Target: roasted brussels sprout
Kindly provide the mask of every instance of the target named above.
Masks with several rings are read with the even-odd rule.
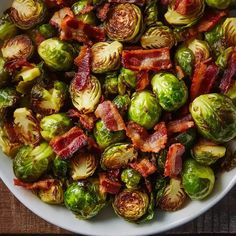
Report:
[[[5,42],[2,47],[1,50],[3,58],[7,60],[22,59],[28,59],[32,56],[34,49],[33,43],[32,42],[30,38],[26,35],[18,35],[6,41]]]
[[[130,106],[131,101],[129,95],[127,94],[123,95],[117,95],[113,100],[113,102],[116,106],[120,113],[121,114],[123,115],[127,111],[129,106]]]
[[[171,177],[170,182],[166,187],[158,203],[158,205],[162,210],[167,211],[174,211],[178,210],[182,207],[185,202],[186,198],[186,194],[183,189],[181,182],[181,179],[176,178],[172,178]]]
[[[126,168],[128,169],[124,169],[121,174],[121,179],[125,184],[128,189],[131,189],[138,188],[138,186],[142,177],[139,172],[138,172],[135,170],[131,168]]]
[[[133,71],[129,69],[123,68],[122,68],[119,75],[118,80],[118,84],[119,82],[124,84],[134,89],[136,86],[136,72]]]
[[[146,5],[144,11],[144,21],[147,27],[148,26],[152,26],[156,24],[157,24],[158,20],[158,0],[147,0],[146,3]]]
[[[69,185],[64,194],[64,202],[66,207],[70,210],[80,219],[88,219],[93,217],[98,214],[101,209],[105,206],[106,202],[106,196],[103,195],[99,190],[99,184],[97,180],[88,180],[84,181],[81,181],[75,182]]]
[[[67,161],[63,160],[58,156],[55,158],[54,159],[52,165],[53,174],[57,177],[59,178],[63,178],[66,177],[68,169],[69,169],[69,165]]]
[[[31,91],[31,103],[33,111],[40,114],[44,115],[48,115],[59,112],[63,105],[67,96],[67,94],[68,86],[64,83],[60,81],[54,81],[53,86],[49,85],[50,86],[43,85],[45,84],[39,84],[34,85]]]
[[[221,10],[224,9],[228,8],[231,2],[231,0],[206,0],[206,4],[209,6],[214,8],[221,9]]]
[[[169,73],[159,73],[155,75],[154,76],[151,82],[153,90],[153,92],[157,95],[160,104],[163,109],[169,111],[173,111],[178,109],[186,103],[188,96],[188,90],[183,80],[178,80],[173,74]]]
[[[72,158],[70,162],[70,173],[73,180],[80,180],[88,178],[90,176],[92,176],[95,171],[97,167],[97,161],[95,155],[91,153],[85,152],[87,153],[80,153]]]
[[[185,132],[179,134],[173,139],[178,143],[180,143],[185,146],[186,149],[189,149],[194,145],[197,134],[196,130],[195,128],[191,128],[189,129]]]
[[[190,105],[190,112],[200,133],[206,138],[218,142],[226,142],[230,140],[236,136],[236,108],[233,104],[232,100],[226,96],[219,94],[214,93],[212,94],[208,94],[202,95],[196,98]]]
[[[225,95],[229,97],[231,99],[235,106],[236,106],[236,81],[235,79],[232,83],[232,84],[229,90]]]
[[[162,196],[163,195],[166,188],[168,182],[166,177],[165,179],[164,177],[159,175],[159,177],[158,175],[156,181],[155,186],[155,190],[154,188],[155,192],[156,196],[155,197],[157,207]]]
[[[66,71],[70,69],[72,67],[73,63],[73,50],[72,46],[65,42],[57,38],[50,38],[45,40],[40,44],[38,48],[38,52],[39,56],[43,59],[46,65],[51,69],[57,71]]]
[[[0,88],[1,88],[6,85],[7,85],[9,78],[9,74],[6,70],[4,66],[5,65],[5,61],[0,55]]]
[[[119,93],[118,88],[118,79],[117,72],[112,72],[108,74],[105,77],[103,85],[104,92],[105,96],[114,95]]]
[[[133,43],[139,39],[139,34],[142,30],[143,22],[142,13],[139,7],[133,4],[127,3],[123,3],[125,4],[118,4],[113,7],[108,13],[108,17],[105,24],[105,29],[108,37],[112,40],[116,40],[122,42],[131,42]]]
[[[116,195],[112,205],[113,205],[113,208],[117,215],[129,221],[136,221],[142,217],[146,212],[148,208],[149,204],[149,198],[146,192],[136,189],[125,189]]]
[[[167,47],[172,48],[175,44],[175,39],[174,35],[172,31],[169,27],[165,26],[155,26],[151,27],[145,31],[140,40],[142,47],[146,49],[156,48],[160,48]]]
[[[122,141],[125,137],[125,133],[122,129],[122,131],[111,131],[107,129],[103,121],[100,120],[96,122],[93,132],[95,139],[100,148],[104,149],[105,148],[114,143],[116,143]]]
[[[8,87],[0,89],[0,110],[1,112],[5,109],[9,107],[11,107],[15,105],[19,100],[19,96],[14,88],[10,87]]]
[[[43,24],[39,26],[38,29],[39,33],[46,39],[51,38],[56,36],[57,32],[57,30],[50,24]]]
[[[227,67],[228,61],[234,49],[234,47],[230,47],[226,49],[223,51],[224,52],[220,54],[217,59],[216,64],[223,70]]]
[[[117,41],[115,41],[111,43],[103,42],[99,42],[94,44],[91,49],[92,57],[92,61],[91,68],[93,73],[103,73],[111,71],[116,70],[120,67],[120,58],[123,46],[122,45],[122,44]]]
[[[164,173],[165,165],[167,154],[167,150],[165,149],[161,150],[157,155],[158,156],[154,156],[157,158],[157,162],[158,172],[162,173],[162,174]]]
[[[236,18],[234,17],[230,18],[225,18],[227,19],[223,22],[222,27],[222,29],[224,33],[224,39],[226,42],[227,47],[234,46],[236,45]]]
[[[0,42],[8,39],[14,37],[17,33],[18,32],[17,28],[9,19],[8,15],[3,16],[0,20]]]
[[[224,170],[229,171],[236,167],[236,140],[234,139],[227,143],[226,148],[226,153],[220,166],[221,166],[221,169]]]
[[[63,185],[59,182],[53,184],[52,185],[48,190],[42,189],[37,192],[38,197],[44,202],[50,204],[62,204],[64,200],[64,194],[62,186]]]
[[[226,148],[223,146],[218,145],[214,143],[202,140],[199,141],[199,142],[195,144],[192,150],[192,157],[199,163],[203,165],[210,165],[214,163],[220,158],[224,157],[226,152]]]
[[[183,187],[188,196],[192,199],[201,200],[207,197],[212,191],[214,186],[215,180],[215,178],[214,173],[210,167],[201,165],[199,163],[192,159],[188,159],[184,161],[184,164],[182,174],[182,181]]]
[[[130,106],[128,110],[128,116],[129,120],[131,120],[139,124],[147,129],[151,129],[158,121],[160,117],[161,113],[161,108],[155,95],[153,94],[149,91],[140,91],[142,92],[137,92],[132,95],[131,102]]]
[[[46,172],[49,166],[49,164],[54,157],[54,154],[52,148],[45,142],[44,142],[39,145],[35,147],[29,146],[28,145],[21,147],[13,161],[13,169],[16,177],[21,180],[27,182],[33,182],[39,179],[40,176]]]
[[[134,147],[132,146],[134,145],[123,143],[115,143],[117,144],[113,144],[107,147],[102,154],[100,162],[101,166],[104,170],[109,169],[117,169],[123,167],[127,167],[128,163],[133,161],[137,159],[138,153]]]
[[[40,122],[41,134],[44,139],[48,141],[55,137],[63,134],[67,131],[72,127],[72,122],[68,116],[64,113],[59,113],[57,114],[53,114],[49,116],[45,116]]]
[[[14,0],[10,9],[9,14],[11,19],[17,27],[18,27],[25,30],[29,29],[42,22],[45,18],[47,11],[46,12],[46,7],[43,1],[41,0]]]

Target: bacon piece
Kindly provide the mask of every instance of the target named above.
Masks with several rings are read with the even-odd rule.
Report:
[[[55,179],[46,179],[42,180],[32,183],[24,182],[19,179],[14,179],[14,185],[23,187],[29,190],[46,190],[50,189],[51,186],[57,182],[57,180]]]
[[[48,8],[55,8],[67,6],[71,6],[75,1],[76,3],[76,0],[44,0],[45,3]]]
[[[110,8],[110,3],[107,3],[103,4],[104,5],[98,7],[96,17],[97,15],[98,19],[100,19],[102,22],[106,20],[108,12],[109,12]]]
[[[93,9],[94,11],[94,6],[90,5],[87,5],[81,10],[79,15],[81,15],[86,14],[92,11]]]
[[[137,80],[136,91],[140,91],[143,90],[150,84],[149,75],[148,71],[140,71],[137,75]]]
[[[101,119],[104,123],[107,129],[111,130],[109,131],[114,131],[125,130],[125,124],[122,117],[119,112],[115,105],[110,101],[105,101],[101,103],[100,103],[97,108],[95,112],[96,117]]]
[[[152,174],[157,170],[156,166],[147,159],[140,159],[142,160],[132,163],[129,164],[131,167],[137,171],[145,178]]]
[[[53,149],[55,153],[63,159],[67,159],[71,157],[74,153],[83,147],[88,144],[88,137],[84,134],[83,130],[78,127],[74,126],[76,127],[71,128],[69,131],[62,135],[54,138],[50,141],[50,144]]]
[[[20,69],[24,66],[31,68],[33,68],[33,65],[29,63],[26,59],[13,59],[15,60],[7,61],[4,66],[4,67],[10,74],[14,73],[18,70],[22,70]]]
[[[63,21],[66,16],[74,17],[74,15],[70,8],[69,7],[65,7],[55,12],[50,20],[50,22],[49,23],[57,28],[61,29],[61,26]]]
[[[183,15],[191,15],[191,13],[195,11],[196,7],[198,7],[198,3],[197,1],[181,0],[176,0],[174,4],[174,10],[180,14]]]
[[[182,144],[178,143],[174,143],[169,147],[166,159],[165,165],[164,176],[173,177],[177,177],[180,173],[182,169],[182,155],[183,155],[185,151],[185,147]]]
[[[158,124],[154,127],[155,132],[152,134],[148,134],[147,130],[141,126],[134,122],[129,122],[126,129],[126,135],[131,139],[134,146],[144,152],[151,152],[158,153],[160,150],[165,148],[165,144],[167,143],[167,130],[164,122],[162,122]]]
[[[142,70],[151,71],[149,70],[156,71],[157,71],[171,68],[172,66],[170,58],[170,53],[169,48],[164,48],[160,49],[140,50],[123,50],[122,55],[122,63],[124,67],[129,69],[138,71]]]
[[[146,0],[108,0],[109,3],[119,3],[117,4],[124,3],[132,3],[137,5],[142,6],[145,4]]]
[[[177,77],[179,80],[182,80],[185,76],[184,72],[180,66],[177,65],[175,66]]]
[[[171,0],[160,0],[160,4],[163,6],[167,7],[171,2]]]
[[[104,193],[117,194],[119,191],[121,187],[121,185],[118,181],[110,179],[108,173],[102,172],[104,173],[99,173],[99,184],[100,184],[99,188],[102,193]]]

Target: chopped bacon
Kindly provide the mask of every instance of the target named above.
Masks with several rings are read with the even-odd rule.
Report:
[[[121,186],[121,185],[122,184],[117,181],[115,181],[109,178],[108,173],[102,172],[104,173],[99,173],[99,179],[100,191],[103,193],[117,194],[120,190]]]
[[[108,12],[109,12],[110,8],[110,3],[107,3],[103,4],[104,5],[98,7],[96,16],[103,22],[106,20]]]
[[[29,63],[26,59],[13,59],[15,60],[7,61],[4,66],[7,71],[12,74],[13,73],[14,73],[18,70],[22,70],[20,69],[24,66],[30,67],[28,68],[33,68],[33,65]]]
[[[174,4],[174,10],[180,14],[183,15],[191,15],[192,12],[195,11],[196,7],[198,6],[198,2],[197,1],[181,0],[176,0]]]
[[[44,0],[45,3],[48,8],[55,8],[67,6],[71,6],[75,1],[76,3],[76,0]]]
[[[183,155],[185,151],[185,147],[182,144],[178,143],[174,143],[169,147],[166,159],[165,165],[164,176],[173,177],[177,177],[180,173],[182,169],[182,155]]]
[[[142,6],[145,4],[146,0],[108,0],[109,3],[119,3],[117,4],[126,3],[132,3],[137,5]]]
[[[119,112],[115,105],[110,101],[105,101],[101,103],[100,103],[97,108],[95,112],[96,117],[101,119],[104,123],[107,129],[114,131],[125,130],[125,124],[122,117]]]
[[[164,122],[162,122],[158,124],[154,127],[155,132],[152,134],[148,134],[147,130],[134,122],[129,122],[126,129],[126,134],[131,140],[135,147],[139,149],[144,152],[151,152],[158,153],[160,150],[165,148],[165,144],[167,143],[167,130]]]
[[[91,12],[94,8],[94,6],[88,5],[87,5],[81,10],[79,15],[87,14],[87,13]]]
[[[181,67],[177,65],[175,68],[176,68],[177,79],[178,78],[180,80],[182,80],[185,76],[184,72]]]
[[[148,71],[139,71],[138,75],[137,73],[137,78],[136,91],[140,91],[143,90],[150,84],[149,75]]]
[[[236,48],[235,48],[231,55],[229,60],[228,63],[227,67],[224,72],[223,77],[220,84],[220,89],[222,93],[227,93],[230,88],[231,84],[232,84],[233,78],[234,77],[236,76]]]
[[[74,126],[76,127],[71,128],[69,131],[62,135],[54,138],[50,141],[50,144],[53,149],[55,153],[63,159],[67,159],[71,157],[74,153],[86,145],[87,145],[88,141],[88,137],[84,134],[83,130],[78,127]]]
[[[129,69],[138,71],[142,70],[151,71],[149,70],[156,71],[167,69],[170,69],[172,66],[170,58],[170,52],[169,48],[163,48],[161,49],[140,50],[123,50],[122,55],[122,62],[124,67]]]
[[[142,159],[136,162],[128,164],[131,166],[131,167],[137,171],[145,178],[154,173],[157,169],[155,165],[147,159]]]
[[[24,182],[19,179],[14,179],[14,185],[23,187],[29,190],[46,190],[50,189],[51,186],[57,182],[57,180],[53,179],[46,179],[42,180],[32,183]]]

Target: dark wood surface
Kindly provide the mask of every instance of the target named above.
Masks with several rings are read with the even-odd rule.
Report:
[[[34,214],[20,203],[9,191],[0,179],[0,233],[23,234],[29,233],[34,234],[69,234],[71,233],[60,228],[48,223],[40,218]],[[182,226],[167,232],[169,234],[182,234],[203,233],[236,234],[236,185],[226,197],[222,200],[215,206],[203,215],[193,221],[186,224]]]

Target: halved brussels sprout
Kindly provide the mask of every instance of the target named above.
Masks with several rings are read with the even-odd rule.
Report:
[[[147,211],[149,204],[149,198],[146,192],[136,189],[124,189],[124,190],[116,195],[112,205],[114,210],[118,216],[119,216],[129,221],[136,221],[142,217]]]
[[[218,142],[226,142],[232,139],[236,136],[236,108],[233,104],[232,100],[226,96],[219,94],[214,93],[212,94],[208,94],[202,95],[196,98],[190,105],[190,112],[200,133],[206,138]]]
[[[116,70],[120,67],[120,58],[123,46],[122,45],[122,44],[117,41],[115,41],[111,43],[103,42],[99,42],[94,44],[91,49],[92,57],[92,61],[91,68],[93,73],[103,73],[111,71]]]
[[[184,145],[186,149],[190,149],[194,144],[196,139],[197,133],[195,128],[191,128],[189,129],[185,132],[179,134],[173,139],[178,143],[180,143]]]
[[[14,0],[10,9],[10,13],[9,14],[11,19],[17,27],[18,27],[25,30],[31,28],[40,23],[45,19],[47,11],[44,2],[41,0]]]
[[[3,58],[7,60],[22,59],[29,59],[32,55],[34,51],[34,47],[32,42],[30,38],[26,35],[18,35],[6,41],[5,42],[1,49],[2,54]]]
[[[203,165],[210,165],[214,163],[220,158],[224,157],[226,152],[226,148],[223,146],[218,145],[214,143],[204,142],[204,140],[200,140],[199,142],[195,144],[192,150],[192,157],[199,163]]]
[[[227,46],[227,47],[234,46],[236,45],[236,18],[234,17],[230,17],[232,18],[226,18],[226,19],[223,24],[222,27],[222,29],[224,33],[224,38],[226,42]]]
[[[106,127],[103,121],[100,120],[96,122],[93,132],[95,139],[100,148],[104,149],[105,148],[114,143],[116,143],[122,141],[125,137],[125,131],[111,131],[108,129]]]
[[[142,177],[139,172],[131,168],[126,168],[128,169],[124,169],[121,174],[121,179],[125,184],[128,189],[131,189],[138,188],[138,186]]]
[[[39,26],[38,29],[39,33],[46,39],[51,38],[56,36],[57,32],[56,28],[55,28],[50,24],[43,24]]]
[[[96,108],[100,100],[102,94],[101,93],[101,85],[99,81],[95,76],[91,76],[89,85],[85,88],[86,89],[80,90],[76,89],[76,86],[72,83],[71,82],[70,90],[70,94],[72,101],[73,105],[81,112],[85,113],[85,114],[93,112]]]
[[[188,96],[188,90],[183,80],[180,80],[176,78],[173,74],[169,73],[159,73],[155,75],[154,76],[151,82],[153,90],[153,92],[157,95],[160,104],[163,109],[169,111],[173,111],[178,109],[186,103]]]
[[[229,97],[232,101],[235,106],[236,106],[236,80],[234,80],[229,90],[225,95]]]
[[[67,161],[63,160],[58,156],[55,156],[57,157],[53,160],[52,167],[53,173],[56,177],[61,178],[62,178],[66,177],[68,169],[69,169],[69,163]]]
[[[219,9],[222,9],[220,10],[228,8],[232,1],[233,0],[206,0],[206,4],[211,7]]]
[[[131,42],[133,43],[137,41],[139,37],[139,34],[142,30],[143,24],[143,20],[142,13],[139,7],[133,4],[127,3],[123,3],[125,4],[118,4],[112,7],[108,14],[108,16],[105,25],[106,32],[108,37],[112,40],[116,40],[122,42]]]
[[[33,182],[39,179],[47,170],[49,166],[49,164],[54,157],[54,154],[52,148],[45,142],[44,142],[39,145],[35,147],[31,146],[25,146],[21,147],[13,161],[13,169],[16,177],[21,180],[27,182]]]
[[[50,86],[47,86],[43,84],[39,84],[39,83],[34,86],[33,87],[31,91],[31,103],[33,111],[40,114],[44,115],[48,115],[59,112],[63,105],[67,96],[68,88],[68,86],[64,83],[60,81],[54,81],[53,86],[49,85]]]
[[[147,30],[142,36],[140,40],[142,47],[146,49],[156,48],[160,48],[167,47],[172,48],[175,44],[175,39],[174,35],[172,31],[169,27],[165,26],[154,26],[147,29]]]
[[[0,41],[3,41],[13,37],[17,34],[18,31],[16,26],[10,21],[8,15],[3,16],[0,20]]]
[[[224,170],[229,171],[236,167],[236,140],[234,139],[227,143],[226,148],[226,153],[221,164],[221,168]]]
[[[118,79],[118,83],[121,83],[125,85],[123,86],[127,85],[129,87],[134,89],[136,86],[136,81],[137,73],[129,69],[123,68],[122,68],[119,75]]]
[[[131,102],[130,98],[128,94],[124,94],[126,95],[117,95],[113,100],[113,102],[116,106],[120,113],[120,114],[125,115],[125,113],[128,109],[128,106],[129,108]]]
[[[64,113],[60,113],[56,114],[53,114],[49,116],[45,116],[42,120],[41,118],[40,125],[41,130],[40,132],[43,138],[48,141],[55,137],[63,134],[67,131],[72,127],[72,122],[68,116]]]
[[[155,190],[156,195],[155,197],[157,207],[162,196],[163,195],[167,185],[167,178],[164,178],[163,175],[158,175],[156,181],[155,186]]]
[[[223,70],[227,67],[228,61],[230,57],[231,56],[234,49],[234,47],[230,47],[226,49],[223,51],[224,52],[220,54],[217,59],[216,64],[217,65]]]
[[[100,162],[101,166],[104,170],[109,169],[118,169],[122,167],[127,167],[128,163],[133,161],[137,159],[138,153],[136,150],[133,146],[133,145],[125,143],[115,143],[117,144],[113,144],[107,147],[102,154]]]
[[[70,173],[73,180],[80,180],[88,178],[88,177],[93,175],[97,167],[97,161],[95,155],[91,153],[85,152],[87,153],[80,153],[73,157],[70,161]]]
[[[93,217],[98,214],[101,209],[106,205],[106,196],[103,195],[99,190],[99,184],[98,180],[87,180],[85,181],[81,181],[75,182],[69,185],[64,194],[64,202],[66,207],[70,210],[80,219],[88,219]]]
[[[65,42],[57,38],[50,38],[45,40],[40,44],[38,48],[38,52],[39,56],[43,59],[46,65],[51,69],[57,71],[66,71],[70,69],[72,67],[73,63],[73,50],[72,46]]]
[[[146,5],[144,11],[144,21],[146,25],[147,26],[151,26],[157,23],[158,19],[158,0],[147,0],[146,3]]]
[[[167,211],[176,211],[180,209],[183,205],[185,203],[186,197],[186,193],[185,193],[181,183],[181,179],[176,178],[172,178],[171,177],[170,182],[166,187],[158,203],[158,205],[162,210]]]
[[[149,91],[140,91],[142,92],[137,92],[132,95],[131,102],[130,106],[128,110],[128,116],[129,120],[131,120],[139,124],[147,129],[151,129],[158,121],[160,117],[161,113],[161,108],[155,95],[153,94]]]
[[[156,157],[156,154],[154,154],[154,157],[157,158],[157,162],[158,172],[164,174],[165,164],[167,156],[167,149],[164,149],[160,151],[157,155]]]
[[[5,65],[5,61],[0,55],[0,88],[1,88],[6,85],[7,85],[9,77],[9,74],[6,70],[4,66]]]
[[[212,191],[214,186],[215,180],[214,172],[213,171],[210,167],[201,165],[199,163],[192,159],[188,159],[184,161],[184,164],[182,174],[182,181],[183,187],[188,196],[192,199],[201,200],[207,197]]]
[[[103,85],[104,92],[105,96],[109,97],[109,95],[112,95],[120,93],[118,91],[118,79],[117,72],[111,72],[109,73],[105,76],[105,77]]]
[[[0,110],[1,112],[5,109],[9,107],[13,107],[19,100],[19,96],[14,88],[10,87],[8,87],[0,89]]]
[[[64,200],[64,194],[63,190],[62,185],[60,182],[56,182],[58,183],[54,183],[48,190],[42,189],[37,192],[38,197],[44,202],[50,204],[62,204]]]

